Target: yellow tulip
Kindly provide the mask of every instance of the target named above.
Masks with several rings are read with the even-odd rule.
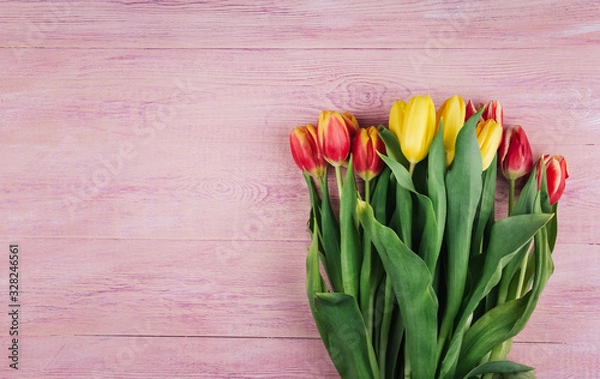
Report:
[[[456,140],[459,132],[463,126],[465,121],[466,108],[464,100],[459,95],[455,95],[444,101],[437,113],[437,123],[438,127],[442,118],[443,122],[444,133],[443,137],[444,143],[444,147],[446,154],[446,165],[449,166],[452,162],[454,158]]]
[[[424,159],[427,155],[432,141],[437,129],[435,107],[430,96],[425,97],[417,95],[411,98],[402,112],[402,103],[399,103],[397,112],[394,112],[394,108],[398,102],[393,105],[390,120],[390,128],[397,129],[397,134],[402,152],[409,162],[413,165]]]
[[[476,129],[477,138],[482,158],[482,169],[485,170],[489,167],[492,162],[500,144],[503,132],[502,127],[499,123],[492,119],[485,121],[479,122]]]
[[[393,104],[390,112],[389,123],[389,129],[397,138],[400,141],[402,121],[403,121],[404,115],[406,108],[406,103],[402,100],[398,100]]]

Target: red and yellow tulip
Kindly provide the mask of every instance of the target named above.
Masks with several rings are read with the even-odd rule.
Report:
[[[371,126],[368,128],[360,128],[353,142],[352,152],[354,172],[364,180],[366,181],[370,180],[379,175],[385,164],[377,153],[386,153],[385,145],[379,135],[376,127]]]
[[[491,164],[496,154],[502,137],[502,128],[499,123],[492,119],[479,122],[476,128],[476,133],[482,157],[482,169],[485,171]]]
[[[559,155],[549,156],[551,155],[542,155],[537,163],[538,190],[540,190],[542,174],[541,170],[542,168],[542,163],[543,161],[546,169],[546,178],[547,186],[550,202],[550,204],[554,204],[558,202],[564,191],[566,184],[566,180],[569,176],[567,163],[563,156]]]
[[[521,126],[517,125],[504,128],[501,143],[498,152],[499,165],[504,176],[510,180],[515,180],[530,173],[533,167],[533,160],[531,147],[524,129]]]
[[[314,126],[310,124],[296,127],[290,134],[290,146],[293,158],[298,167],[312,176],[318,178],[323,176],[325,172],[325,163],[320,149],[317,142],[317,132]]]

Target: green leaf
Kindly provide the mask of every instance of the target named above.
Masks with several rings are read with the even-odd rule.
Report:
[[[480,375],[485,374],[492,373],[511,374],[515,374],[532,371],[533,369],[532,367],[526,366],[515,362],[503,360],[504,361],[496,361],[486,362],[473,369],[469,373],[464,376],[464,379],[476,378]]]
[[[307,252],[306,267],[306,287],[307,295],[312,313],[322,340],[327,348],[329,347],[327,333],[323,328],[318,319],[318,315],[314,306],[314,301],[316,294],[325,291],[324,281],[320,274],[319,263],[318,238],[317,231],[318,226],[315,219],[314,222],[314,228],[311,235],[312,240]]]
[[[468,297],[468,301],[457,324],[455,333],[450,343],[447,354],[442,363],[442,367],[440,372],[442,377],[453,377],[454,370],[457,365],[462,341],[462,332],[468,322],[470,315],[474,312],[478,305],[500,280],[503,269],[522,247],[527,245],[537,232],[551,219],[552,215],[540,214],[532,214],[508,217],[495,223],[491,231],[491,237],[488,250],[484,255],[485,259],[482,274],[478,281],[472,294]]]
[[[433,139],[428,156],[428,176],[427,180],[428,190],[428,195],[431,200],[437,226],[437,236],[439,237],[436,243],[436,251],[440,250],[444,233],[447,207],[446,191],[445,184],[446,165],[443,141],[443,120],[440,120],[440,127],[437,134]]]
[[[342,379],[378,379],[379,373],[376,358],[371,344],[367,336],[367,331],[355,298],[341,293],[318,293],[315,298],[314,305],[321,327],[326,331],[328,338],[328,353]]]
[[[497,175],[497,157],[495,157],[489,168],[482,173],[482,191],[475,219],[475,226],[473,232],[473,236],[471,250],[471,256],[476,255],[480,253],[482,249],[485,249],[484,242],[484,237],[486,228],[490,222],[490,218],[493,222],[494,215],[494,211]]]
[[[400,163],[396,161],[388,156],[378,153],[384,162],[391,170],[398,184],[405,189],[413,193],[417,193],[413,183],[412,179],[408,170]]]
[[[321,224],[320,215],[320,200],[317,189],[311,176],[304,170],[303,175],[309,189],[311,208],[309,220],[308,224],[309,226],[309,231],[313,231],[314,227],[314,223],[315,219],[319,225]]]
[[[444,344],[451,332],[463,298],[466,285],[473,224],[482,189],[482,164],[481,155],[475,132],[476,123],[482,110],[468,120],[458,134],[456,144],[456,153],[451,167],[446,174],[447,216],[445,234],[445,241],[447,250],[446,269],[447,294],[439,341],[440,349]]]
[[[374,318],[374,302],[376,290],[384,274],[382,265],[378,255],[373,251],[371,242],[368,236],[363,236],[363,259],[361,269],[359,300],[362,313],[369,332],[373,332]],[[387,211],[387,207],[390,173],[389,167],[385,167],[379,176],[372,194],[371,203],[374,210],[375,216],[380,222],[387,223],[388,219]]]
[[[340,236],[339,225],[332,208],[328,189],[327,174],[321,182],[322,195],[321,210],[321,216],[320,239],[323,246],[326,264],[325,269],[330,283],[334,292],[342,292],[343,290],[341,275],[340,260]]]
[[[462,351],[459,360],[459,366],[457,371],[461,376],[476,365],[482,358],[486,354],[496,346],[519,333],[525,326],[536,306],[542,291],[553,271],[553,264],[547,240],[547,234],[544,227],[534,237],[534,247],[535,271],[532,289],[520,299],[509,301],[492,309],[475,322],[465,334]],[[535,211],[540,213],[539,207]]]
[[[395,309],[392,319],[387,351],[386,364],[386,377],[396,377],[395,372],[402,368],[403,363],[400,355],[400,351],[403,340],[404,332],[404,324],[398,308]]]
[[[514,215],[525,214],[533,213],[535,206],[536,197],[538,192],[537,187],[537,179],[536,170],[533,170],[530,175],[525,185],[521,191],[514,207],[513,212]]]
[[[433,273],[436,267],[442,241],[442,235],[438,234],[440,230],[432,202],[430,198],[416,191],[409,173],[404,166],[384,155],[380,155],[384,162],[392,171],[397,182],[397,211],[400,223],[402,240],[409,248],[413,247],[412,239],[413,229],[414,228],[413,221],[414,216],[409,191],[415,195],[419,203],[419,207],[417,217],[421,227],[418,231],[421,236],[419,249],[418,250],[419,254],[425,261],[429,270]],[[445,193],[443,199],[437,198],[445,207]]]
[[[361,253],[361,242],[357,226],[357,220],[355,216],[356,208],[356,185],[352,167],[352,157],[348,166],[342,191],[342,195],[340,203],[340,254],[341,268],[343,289],[345,293],[358,299],[360,279],[360,271],[362,262]]]
[[[382,125],[378,126],[379,135],[383,141],[386,146],[386,151],[388,155],[396,161],[407,167],[409,166],[409,162],[404,156],[401,150],[398,139],[396,137],[390,130],[386,128]]]
[[[432,276],[424,261],[401,241],[393,230],[379,223],[374,217],[372,208],[365,202],[359,201],[357,205],[357,215],[365,231],[369,235],[381,257],[385,270],[391,280],[405,327],[406,344],[405,353],[411,361],[413,377],[418,378],[433,378],[435,373],[436,359],[437,317],[438,304],[432,285]]]
[[[552,205],[552,211],[555,215],[551,221],[546,225],[548,236],[548,240],[550,251],[553,252],[556,244],[558,229],[558,216],[557,212],[558,208],[558,202]]]
[[[389,219],[390,215],[388,213],[388,200],[390,176],[391,174],[389,167],[385,166],[378,178],[377,183],[373,191],[371,202],[374,212],[376,219],[382,223],[386,224]]]
[[[398,222],[400,229],[400,238],[408,247],[412,247],[413,218],[413,206],[411,192],[401,186],[396,186],[396,214],[398,218]]]

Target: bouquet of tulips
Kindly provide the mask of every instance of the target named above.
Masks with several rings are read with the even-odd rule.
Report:
[[[466,104],[460,96],[449,97],[436,111],[431,97],[414,96],[408,102],[396,101],[391,108],[388,126],[360,128],[353,114],[322,111],[317,125],[298,126],[289,136],[293,158],[304,174],[310,195],[310,218],[308,223],[312,242],[307,253],[307,295],[316,325],[329,355],[342,378],[490,378],[531,377],[533,368],[506,360],[514,336],[522,330],[530,317],[553,270],[552,254],[557,236],[557,206],[568,176],[566,161],[560,156],[542,156],[534,163],[526,134],[520,126],[503,127],[503,110],[499,102],[493,101],[479,109],[470,101]],[[509,182],[508,216],[498,220],[495,216],[496,181],[498,167]],[[337,191],[329,191],[328,165],[334,167]],[[517,181],[523,185],[517,198],[515,191]]]

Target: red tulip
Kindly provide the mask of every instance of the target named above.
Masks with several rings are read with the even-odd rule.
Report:
[[[569,176],[567,164],[563,156],[557,155],[553,156],[547,155],[543,155],[538,161],[537,165],[538,185],[538,190],[540,189],[542,173],[541,174],[542,161],[544,162],[546,169],[546,177],[548,192],[550,200],[550,204],[554,204],[558,202],[563,193],[565,188],[566,180]]]
[[[499,164],[503,174],[507,179],[514,180],[530,173],[534,165],[531,147],[524,129],[520,125],[504,128],[502,140],[498,152]]]
[[[344,118],[337,111],[322,111],[320,115],[317,129],[318,131],[318,141],[325,160],[335,167],[339,167],[345,161],[349,154],[351,146],[351,134]]]
[[[312,124],[307,124],[309,125],[296,127],[290,134],[290,145],[294,161],[301,170],[305,171],[310,175],[317,178],[323,176],[325,172],[325,164],[323,156],[317,143],[317,132]]]
[[[493,100],[487,104],[486,109],[482,115],[483,119],[487,121],[487,120],[492,119],[499,123],[502,126],[504,126],[504,119],[503,108],[499,101]]]
[[[370,180],[380,174],[384,166],[384,163],[377,153],[385,153],[385,146],[378,134],[377,128],[373,126],[366,128],[360,128],[353,142],[352,151],[353,167],[356,174],[366,181]]]
[[[466,106],[465,121],[465,122],[475,114],[476,114],[478,110],[479,109],[475,107],[474,103],[470,100],[469,100]]]
[[[492,119],[497,122],[502,126],[504,125],[504,121],[503,108],[500,102],[496,100],[492,100],[486,105],[486,109],[483,113],[479,121],[486,121]],[[466,121],[483,107],[483,103],[476,107],[470,99],[466,106],[465,122]]]
[[[359,125],[358,122],[353,114],[352,114],[348,112],[341,114],[341,115],[345,122],[351,139],[355,136],[359,129]]]

